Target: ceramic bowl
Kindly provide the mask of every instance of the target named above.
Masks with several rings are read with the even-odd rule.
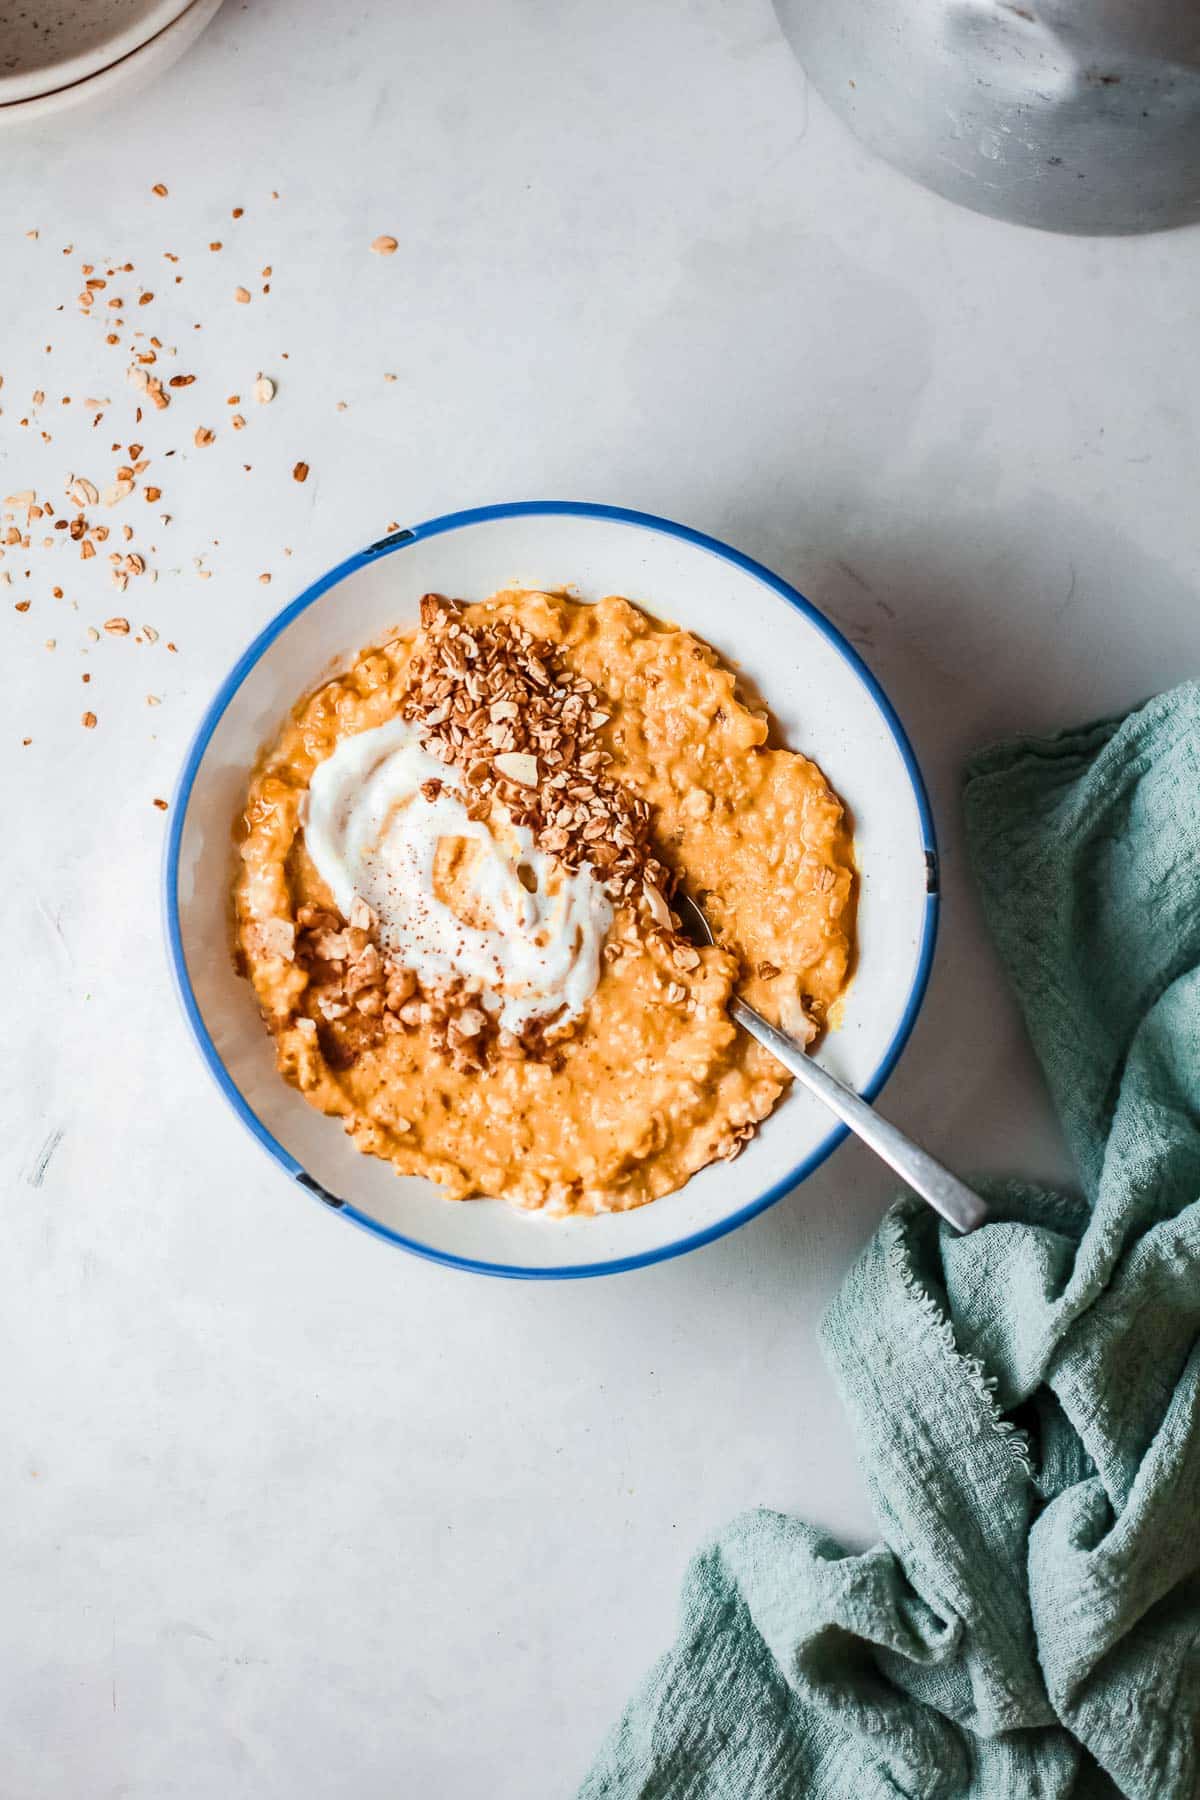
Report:
[[[841,1028],[826,1035],[819,1060],[870,1098],[878,1092],[907,1040],[925,990],[937,924],[937,861],[929,807],[913,753],[890,703],[857,654],[818,609],[773,573],[712,538],[664,520],[611,507],[570,502],[527,502],[460,512],[395,532],[334,568],[284,609],[245,650],[209,705],[178,779],[165,855],[165,915],[170,958],[190,1031],[223,1095],[284,1173],[339,1214],[386,1241],[458,1268],[496,1275],[557,1278],[613,1273],[681,1254],[736,1228],[790,1191],[820,1164],[846,1136],[825,1109],[803,1092],[791,1091],[738,1160],[706,1168],[674,1194],[626,1214],[552,1221],[491,1199],[450,1204],[424,1179],[398,1178],[387,1164],[357,1153],[334,1121],[319,1114],[279,1078],[250,987],[235,975],[231,954],[229,894],[235,866],[232,832],[250,769],[295,702],[360,650],[411,624],[426,590],[479,599],[506,585],[569,589],[584,601],[617,592],[704,637],[732,661],[768,702],[787,742],[815,757],[851,811],[860,876],[858,963]]]
[[[129,14],[152,34],[129,43],[136,31],[132,22],[120,36],[108,40],[102,55],[97,47],[91,53],[53,65],[36,76],[27,69],[20,78],[0,79],[0,130],[32,125],[84,108],[100,108],[125,99],[151,84],[182,56],[219,10],[223,0],[169,0],[168,4],[135,6]],[[42,80],[55,83],[49,89],[35,85]],[[0,32],[4,23],[0,10]]]

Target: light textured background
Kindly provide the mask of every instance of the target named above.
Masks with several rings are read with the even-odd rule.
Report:
[[[1060,1175],[1060,1144],[964,878],[955,795],[962,756],[981,740],[1117,709],[1194,669],[1197,631],[1200,235],[1117,242],[1054,240],[956,212],[864,157],[807,90],[765,0],[449,0],[404,6],[232,1],[180,67],[123,112],[2,140],[0,173],[0,484],[51,490],[89,454],[61,417],[44,458],[17,424],[33,388],[128,397],[70,306],[78,257],[184,258],[170,317],[205,397],[182,401],[158,584],[117,601],[72,560],[36,559],[29,614],[0,586],[6,953],[0,1424],[2,1800],[326,1800],[419,1794],[523,1800],[567,1794],[629,1687],[670,1636],[678,1579],[691,1548],[744,1504],[791,1507],[861,1543],[873,1529],[814,1331],[823,1305],[884,1206],[890,1182],[853,1146],[754,1226],[680,1263],[591,1284],[513,1286],[454,1275],[389,1252],[299,1197],[221,1108],[178,1024],[160,947],[157,887],[164,795],[205,699],[249,635],[306,580],[389,522],[534,493],[622,502],[690,521],[771,563],[831,612],[889,687],[925,761],[944,839],[947,911],[932,992],[886,1103],[960,1166]],[[281,380],[276,405],[200,452],[189,436],[262,366]],[[147,617],[180,652],[83,637],[117,607]],[[273,265],[271,300],[235,308],[231,288]],[[402,241],[390,261],[366,254],[379,231]]]

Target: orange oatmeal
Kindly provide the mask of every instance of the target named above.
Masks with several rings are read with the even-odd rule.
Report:
[[[235,902],[238,957],[275,1041],[279,1070],[314,1106],[341,1119],[357,1148],[438,1183],[450,1200],[489,1195],[552,1213],[624,1211],[672,1192],[711,1160],[735,1156],[788,1086],[787,1072],[726,1015],[735,988],[770,1019],[808,1040],[823,1028],[850,979],[854,915],[853,853],[843,807],[811,760],[768,744],[767,719],[738,698],[735,678],[709,645],[613,596],[591,605],[536,591],[504,591],[479,604],[425,596],[419,628],[375,648],[299,704],[252,777],[243,815]],[[678,934],[669,901],[678,881],[701,900],[720,944],[697,950]]]

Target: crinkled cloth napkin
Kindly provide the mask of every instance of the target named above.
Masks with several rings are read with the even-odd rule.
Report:
[[[1046,1800],[1098,1796],[1180,1800],[1200,1793],[1200,861],[1200,687],[1192,683],[1115,723],[989,750],[970,766],[964,791],[969,842],[989,921],[1077,1162],[1085,1199],[992,1183],[992,1223],[962,1240],[909,1197],[892,1207],[823,1322],[823,1345],[849,1413],[884,1543],[858,1556],[793,1518],[759,1510],[738,1519],[694,1559],[685,1581],[679,1636],[613,1730],[582,1790],[583,1800],[789,1800]]]

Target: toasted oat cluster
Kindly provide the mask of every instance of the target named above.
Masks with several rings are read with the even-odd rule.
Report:
[[[843,810],[818,768],[799,754],[768,746],[766,720],[738,697],[735,678],[702,640],[655,622],[616,596],[588,606],[561,596],[514,590],[474,604],[426,594],[417,631],[376,648],[301,703],[254,775],[246,803],[237,904],[239,952],[273,1036],[280,1070],[319,1109],[339,1117],[359,1149],[436,1181],[453,1200],[483,1193],[556,1213],[624,1210],[670,1192],[708,1162],[737,1156],[787,1087],[785,1071],[727,1016],[733,991],[806,1038],[825,1025],[847,983],[852,951],[854,874]],[[495,1000],[475,977],[423,982],[389,952],[372,908],[357,895],[343,915],[306,851],[308,788],[321,764],[360,733],[402,721],[446,776],[412,776],[426,802],[444,804],[492,843],[514,825],[564,880],[595,882],[609,902],[596,986],[583,1008],[502,1030]],[[670,902],[680,879],[702,896],[718,942],[700,951],[680,936]]]
[[[663,898],[673,879],[653,850],[649,804],[606,773],[614,759],[600,744],[599,733],[610,720],[591,681],[572,674],[550,643],[537,640],[517,622],[503,617],[473,627],[463,623],[461,604],[430,593],[421,599],[421,636],[409,667],[409,686],[400,711],[419,728],[425,746],[442,761],[459,766],[476,795],[476,816],[486,818],[497,798],[514,823],[531,829],[540,848],[558,857],[570,870],[587,863],[599,872],[613,901],[630,900],[643,888],[661,926],[671,928]]]

